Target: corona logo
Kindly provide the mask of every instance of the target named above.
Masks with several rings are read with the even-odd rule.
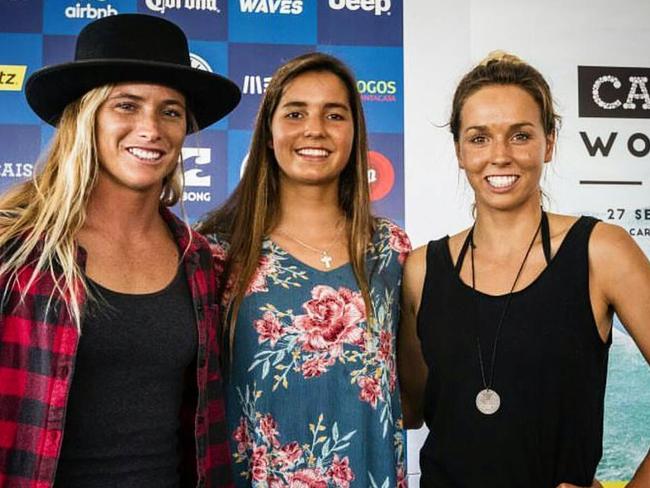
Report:
[[[200,70],[209,72],[213,72],[212,68],[206,60],[198,55],[194,53],[190,53],[191,67]]]
[[[220,9],[218,8],[216,0],[145,0],[146,7],[151,11],[163,14],[168,10],[177,10],[208,11],[218,13],[220,13]]]

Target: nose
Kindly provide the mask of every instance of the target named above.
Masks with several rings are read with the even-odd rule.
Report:
[[[311,116],[306,118],[305,122],[304,131],[304,135],[307,137],[319,137],[323,136],[324,132],[324,127],[323,120],[318,116]]]
[[[512,159],[510,152],[510,148],[506,140],[502,139],[495,139],[491,145],[490,162],[491,164],[501,166],[506,165],[511,163]]]
[[[137,132],[138,136],[148,141],[154,141],[160,139],[160,123],[159,116],[154,110],[144,110],[138,119]]]

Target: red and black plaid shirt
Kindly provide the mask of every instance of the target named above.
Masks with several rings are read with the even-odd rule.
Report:
[[[8,287],[5,275],[0,277],[0,488],[50,488],[53,484],[62,441],[67,400],[75,364],[78,336],[76,327],[62,297],[55,294],[48,306],[54,283],[49,271],[42,272],[30,286],[22,302],[19,290],[27,284],[33,270],[32,263],[19,270],[17,283]],[[210,250],[204,238],[193,232],[191,244],[182,257],[197,319],[198,345],[195,379],[184,397],[181,415],[183,452],[182,487],[233,487],[230,461],[216,330],[215,278]],[[181,250],[188,246],[190,235],[186,226],[164,207],[161,212]],[[82,268],[86,258],[80,250],[78,258]]]

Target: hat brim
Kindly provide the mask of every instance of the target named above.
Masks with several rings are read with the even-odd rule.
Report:
[[[186,101],[196,120],[199,130],[211,125],[227,115],[237,106],[241,97],[241,93],[237,85],[225,77],[210,72],[176,64],[123,59],[77,61],[43,68],[33,73],[26,83],[25,92],[28,103],[32,109],[41,119],[50,124],[56,126],[66,106],[94,88],[108,84],[127,82],[149,82],[172,87],[185,95]]]

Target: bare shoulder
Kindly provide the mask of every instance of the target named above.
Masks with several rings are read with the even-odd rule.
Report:
[[[640,263],[647,260],[643,252],[626,230],[619,226],[602,222],[599,222],[594,228],[589,243],[589,252],[590,260],[596,265],[607,267],[610,265],[619,266],[627,264]]]
[[[449,237],[448,244],[450,253],[452,258],[452,262],[455,264],[458,258],[461,249],[464,243],[471,228],[468,228],[460,232]]]
[[[427,245],[423,245],[415,249],[411,252],[406,260],[404,267],[403,282],[403,304],[409,312],[416,314],[421,300],[422,290],[424,284],[426,273],[426,267]]]

